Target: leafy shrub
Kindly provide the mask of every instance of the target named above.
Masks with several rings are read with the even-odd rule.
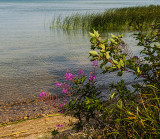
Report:
[[[89,135],[94,138],[100,137],[105,138],[160,138],[160,127],[159,129],[160,121],[160,70],[160,18],[158,18],[154,21],[152,25],[146,27],[143,17],[138,18],[133,20],[130,24],[135,31],[135,37],[138,41],[138,46],[143,47],[143,49],[140,53],[141,59],[137,56],[130,57],[124,50],[122,46],[126,44],[122,40],[122,35],[115,36],[111,33],[111,39],[107,40],[101,40],[99,35],[97,31],[90,33],[91,39],[91,51],[89,52],[94,68],[93,72],[89,76],[88,81],[83,71],[76,75],[77,74],[66,73],[65,79],[72,83],[69,85],[58,83],[57,84],[58,87],[62,87],[62,92],[65,92],[65,96],[70,96],[69,102],[64,105],[63,110],[65,110],[66,114],[70,114],[75,117],[79,119],[79,121],[77,124],[78,129],[80,129],[86,125],[86,124],[95,129],[95,132]],[[101,98],[103,97],[101,91],[98,90],[96,86],[95,70],[98,66],[97,61],[99,62],[99,66],[103,71],[103,75],[112,72],[117,72],[117,76],[123,76],[124,72],[128,72],[134,75],[135,79],[142,78],[143,82],[135,84],[132,84],[134,91],[129,90],[122,79],[116,84],[114,83],[110,85],[110,98],[104,102]]]

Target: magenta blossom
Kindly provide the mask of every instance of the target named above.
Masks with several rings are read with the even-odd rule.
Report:
[[[65,88],[69,88],[69,85],[68,85],[64,83],[63,86]]]
[[[62,105],[61,103],[59,106],[60,108],[64,106]]]
[[[92,66],[97,67],[98,67],[98,62],[99,61],[95,60],[93,61],[92,62]]]
[[[63,106],[67,104],[65,103],[64,101]]]
[[[78,73],[80,76],[84,76],[84,71],[80,69]]]
[[[92,81],[96,79],[95,75],[92,73],[89,75],[89,81]]]
[[[58,129],[64,126],[61,124],[62,125],[59,124],[58,123],[57,128]]]
[[[57,81],[56,85],[58,88],[62,86],[62,83],[58,83]]]
[[[59,105],[60,109],[61,108],[65,105],[66,105],[65,101],[64,103]]]
[[[71,73],[66,73],[65,78],[66,80],[70,81],[74,80],[77,76],[76,74],[74,75]]]
[[[67,80],[71,81],[73,77],[72,73],[66,73],[65,78]]]
[[[41,99],[45,96],[47,96],[46,92],[42,92],[41,94],[40,92],[40,99]]]
[[[65,101],[67,101],[66,97],[64,100]]]
[[[64,93],[65,95],[68,90],[67,89],[63,89],[62,91],[63,95]]]

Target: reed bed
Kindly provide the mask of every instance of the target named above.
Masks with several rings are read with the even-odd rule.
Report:
[[[138,17],[143,16],[145,20],[143,21],[146,23],[151,24],[160,14],[160,5],[151,5],[149,6],[129,7],[125,8],[111,9],[104,11],[106,12],[100,13],[93,13],[79,14],[79,13],[69,16],[64,17],[66,18],[62,18],[60,15],[58,18],[54,18],[54,19],[50,28],[61,28],[65,30],[85,30],[89,31],[95,29],[95,30],[112,31],[121,31],[130,30],[129,23],[133,20],[134,20]]]

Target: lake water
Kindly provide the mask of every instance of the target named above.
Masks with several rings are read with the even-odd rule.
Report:
[[[142,0],[144,1],[136,0],[98,0],[100,1],[92,0],[0,0],[0,104],[9,101],[17,101],[21,99],[31,98],[35,96],[39,96],[39,94],[42,90],[53,93],[59,93],[55,88],[55,84],[56,80],[63,81],[63,77],[67,69],[73,72],[77,71],[80,67],[85,69],[89,71],[90,70],[88,54],[90,47],[89,37],[88,34],[83,34],[79,32],[69,35],[61,30],[50,30],[49,26],[54,16],[58,16],[59,15],[63,16],[70,15],[76,13],[84,13],[101,12],[107,9],[112,8],[116,8],[134,6],[155,4],[159,4],[159,0]],[[108,82],[114,76],[111,75],[106,77]],[[125,37],[125,41],[131,42],[130,38]],[[130,45],[134,45],[134,43]]]

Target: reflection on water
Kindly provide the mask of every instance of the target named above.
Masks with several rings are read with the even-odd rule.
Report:
[[[59,94],[61,92],[55,88],[55,83],[57,80],[61,82],[65,81],[63,77],[66,71],[69,70],[74,73],[76,73],[80,67],[89,73],[92,69],[88,58],[89,54],[88,53],[90,49],[89,35],[87,33],[83,36],[80,34],[73,33],[73,36],[64,34],[61,30],[58,32],[54,31],[49,34],[46,38],[50,38],[50,41],[43,42],[43,38],[39,40],[38,44],[31,45],[35,47],[27,47],[27,43],[24,43],[20,48],[20,44],[12,48],[12,47],[8,48],[5,55],[1,56],[0,62],[1,68],[0,67],[1,76],[0,80],[1,94],[1,102],[8,101],[16,101],[23,98],[30,98],[34,96],[39,96],[40,91],[44,90],[48,92]],[[121,79],[116,77],[116,73],[113,73],[104,75],[99,73],[98,78],[97,78],[100,82],[98,83],[102,85],[103,83],[106,85],[110,83],[114,80],[117,81]],[[130,36],[131,34],[126,33],[124,37],[124,41],[128,42],[130,47],[135,54],[140,50],[135,46],[136,42]],[[127,77],[131,74],[126,74],[123,78],[129,81],[135,77]],[[60,37],[53,38],[58,35]],[[33,43],[34,39],[30,44]]]
[[[90,43],[88,37],[80,37],[80,34],[77,34],[77,37],[73,36],[65,36],[62,31],[58,33],[59,37],[55,38],[55,34],[48,32],[49,36],[44,38],[46,39],[44,44],[43,34],[38,43],[32,44],[34,40],[30,43],[31,47],[26,43],[22,44],[18,44],[13,47],[13,46],[3,50],[3,55],[1,55],[0,62],[1,67],[0,70],[1,74],[0,83],[1,91],[6,93],[2,93],[0,101],[4,101],[5,97],[10,102],[12,98],[14,101],[18,98],[23,98],[23,96],[30,97],[34,94],[39,96],[41,89],[51,92],[57,93],[55,89],[55,81],[64,76],[66,70],[69,69],[72,71],[77,71],[81,66],[81,65],[85,66],[90,61],[87,60]],[[47,38],[51,39],[47,41]],[[15,44],[10,44],[13,45]]]

